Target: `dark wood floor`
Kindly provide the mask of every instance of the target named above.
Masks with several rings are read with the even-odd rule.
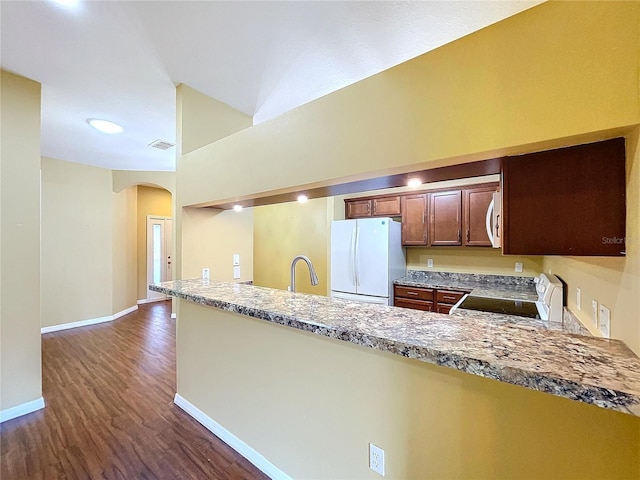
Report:
[[[43,392],[46,406],[43,410],[3,423],[0,427],[1,468],[0,475],[1,480],[33,479],[268,479],[259,470],[172,403],[176,388],[175,371],[175,320],[170,319],[170,301],[141,305],[138,311],[112,322],[47,334],[42,337],[43,361]]]

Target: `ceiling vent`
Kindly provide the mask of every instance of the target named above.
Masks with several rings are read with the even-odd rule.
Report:
[[[167,150],[172,147],[176,145],[170,142],[162,141],[158,139],[153,142],[149,144],[149,146],[162,150]]]

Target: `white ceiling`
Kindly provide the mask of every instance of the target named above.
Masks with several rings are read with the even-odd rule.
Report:
[[[158,138],[175,144],[175,84],[184,83],[247,114],[258,123],[424,53],[542,2],[538,0],[500,1],[429,1],[415,2],[361,1],[351,2],[319,1],[304,2],[248,1],[82,1],[74,7],[64,7],[49,1],[0,1],[2,68],[42,83],[42,156],[116,169],[147,170],[175,170],[176,148],[163,151],[147,146]],[[102,118],[121,124],[125,130],[121,135],[104,135],[87,125],[87,118]]]

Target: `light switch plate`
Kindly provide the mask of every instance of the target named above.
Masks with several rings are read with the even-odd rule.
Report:
[[[234,266],[233,271],[233,278],[236,279],[240,279],[241,275],[240,274],[240,266]]]
[[[202,279],[205,280],[209,280],[210,278],[210,273],[209,268],[203,268],[202,271]]]
[[[580,310],[581,310],[581,290],[578,286],[578,288],[576,288],[576,301],[577,309]]]
[[[598,326],[598,303],[596,300],[592,300],[592,319],[596,327]]]
[[[610,311],[605,305],[600,305],[599,314],[599,329],[601,333],[604,338],[610,338]]]
[[[239,266],[240,264],[240,255],[238,254],[233,254],[233,265],[235,266]]]
[[[432,268],[434,265],[433,259],[428,259],[427,262],[427,267]]]

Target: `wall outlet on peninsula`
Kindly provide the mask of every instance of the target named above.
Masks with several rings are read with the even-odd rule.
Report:
[[[516,262],[515,265],[515,272],[520,273],[524,272],[523,271],[523,263],[521,262]]]
[[[385,475],[384,470],[384,450],[379,447],[375,445],[370,443],[369,446],[369,463],[370,469],[378,473],[383,476]]]
[[[604,338],[610,338],[610,311],[605,305],[600,305],[599,314],[599,328],[600,332]]]
[[[596,327],[598,326],[598,303],[596,300],[592,300],[592,320]]]
[[[429,268],[433,268],[434,264],[433,259],[429,259],[431,258],[427,259],[427,267]]]
[[[210,278],[210,273],[209,268],[202,268],[202,279],[205,280],[209,280]]]

